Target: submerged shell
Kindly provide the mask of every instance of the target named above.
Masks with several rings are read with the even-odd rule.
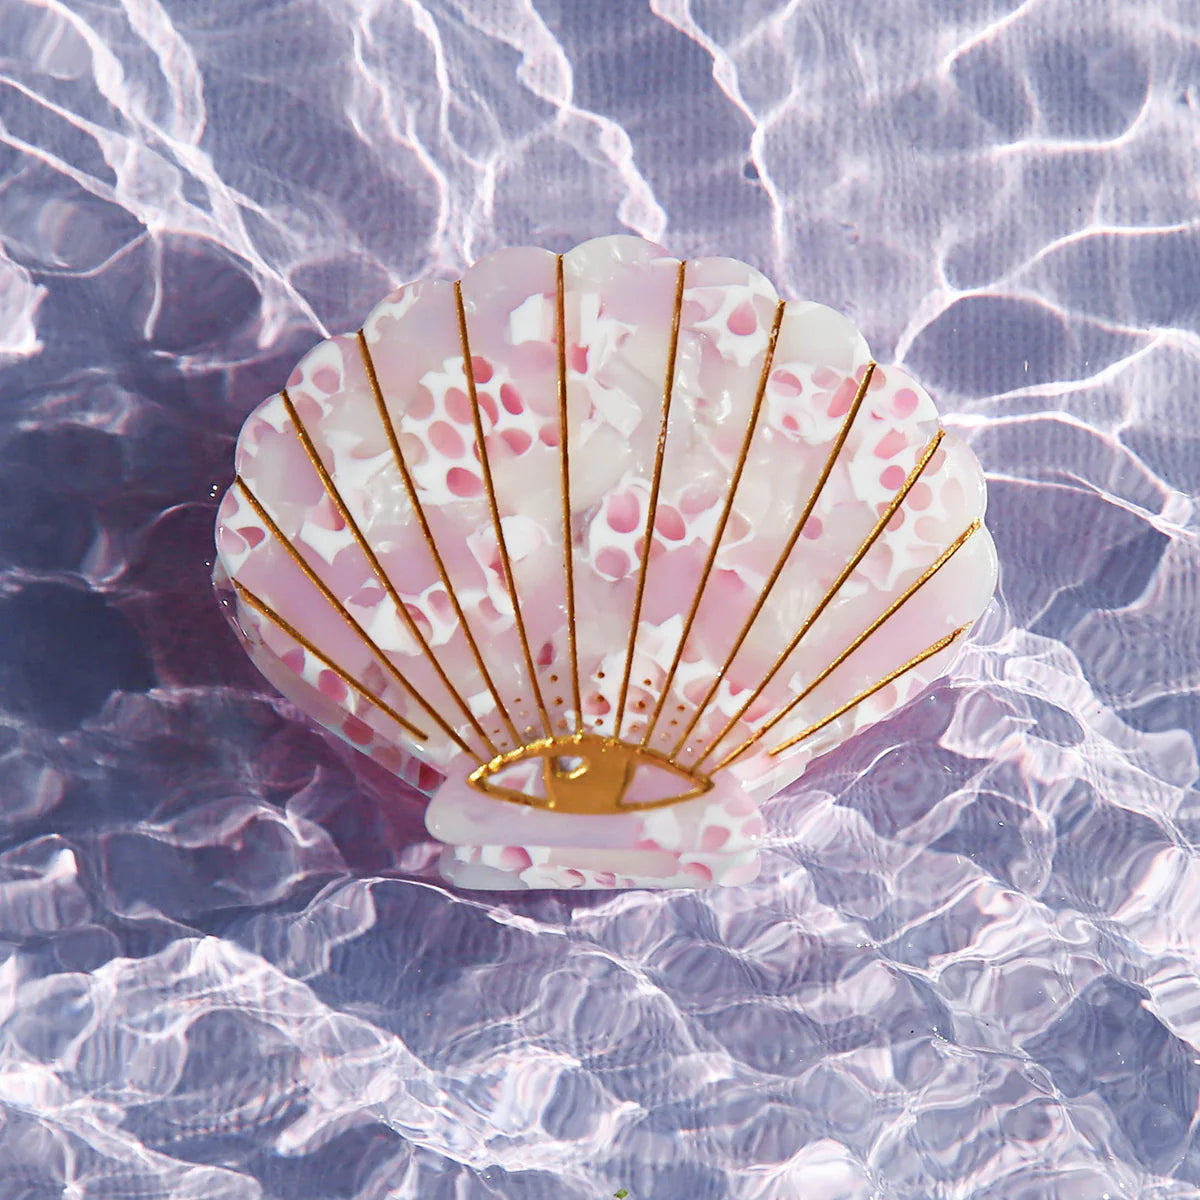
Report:
[[[329,729],[427,791],[446,777],[427,811],[429,830],[450,846],[443,869],[463,886],[662,886],[744,881],[754,875],[762,823],[755,803],[795,780],[812,757],[896,709],[947,668],[960,636],[987,605],[997,576],[993,546],[983,526],[984,478],[970,449],[941,430],[930,397],[898,368],[873,365],[864,340],[845,318],[819,304],[781,301],[760,272],[728,258],[679,261],[635,237],[602,237],[561,256],[535,249],[510,249],[481,260],[458,283],[426,281],[401,287],[373,311],[360,332],[323,342],[246,422],[237,447],[237,478],[219,510],[217,576],[252,659],[277,687]]]

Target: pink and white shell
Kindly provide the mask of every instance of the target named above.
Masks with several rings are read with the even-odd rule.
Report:
[[[758,804],[798,778],[812,758],[897,709],[944,672],[995,588],[997,559],[984,527],[984,475],[967,445],[941,430],[931,398],[899,368],[874,366],[863,338],[844,316],[813,302],[782,302],[761,273],[727,257],[680,261],[634,236],[592,239],[562,256],[530,247],[501,251],[478,262],[456,283],[426,280],[401,287],[375,308],[359,333],[328,339],[303,358],[283,390],[249,414],[237,443],[237,479],[219,507],[215,579],[250,656],[271,683],[327,729],[428,793],[427,829],[446,846],[441,868],[449,881],[466,888],[676,887],[743,883],[755,877],[764,826]],[[483,792],[469,780],[491,757],[578,730],[652,752],[711,781],[710,791],[676,803],[638,808],[636,786],[608,812],[564,812],[547,807],[532,771],[508,770],[532,789],[526,804]]]

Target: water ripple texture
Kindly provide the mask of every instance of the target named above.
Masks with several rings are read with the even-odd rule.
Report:
[[[1173,1200],[1200,1196],[1200,792],[1197,787],[1200,410],[1200,12],[1190,0],[650,0],[285,0],[0,0],[0,1195],[84,1200],[598,1200],[625,1188],[632,1200]],[[761,267],[788,294],[833,304],[862,327],[880,361],[901,360],[931,391],[986,465],[1002,585],[957,673],[895,718],[828,756],[767,809],[770,836],[762,878],[729,893],[465,895],[439,884],[417,797],[306,724],[257,677],[221,620],[209,589],[214,511],[241,420],[318,338],[354,327],[394,281],[447,272],[505,244],[569,245],[626,229],[663,242],[674,254],[731,254]]]

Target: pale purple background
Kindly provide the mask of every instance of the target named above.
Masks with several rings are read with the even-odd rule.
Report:
[[[773,0],[483,0],[422,4],[415,0],[0,0],[0,1196],[76,1200],[596,1200],[626,1186],[633,1200],[1080,1200],[1200,1197],[1200,801],[1197,774],[1200,437],[1200,7],[1192,0]],[[215,493],[227,484],[239,421],[318,337],[356,326],[389,285],[520,242],[557,248],[620,229],[650,235],[678,254],[734,254],[762,267],[786,293],[831,303],[859,321],[880,361],[905,361],[986,463],[1003,585],[956,676],[892,722],[829,757],[767,811],[772,837],[761,882],[726,894],[455,895],[436,882],[416,803],[319,735],[264,687],[223,625],[208,588]]]

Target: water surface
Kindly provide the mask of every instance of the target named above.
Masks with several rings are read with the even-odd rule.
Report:
[[[1200,319],[1200,15],[1190,0],[898,0],[894,3],[510,0],[454,3],[3,0],[0,9],[0,1171],[6,1196],[138,1200],[597,1200],[625,1186],[634,1200],[1134,1200],[1200,1196],[1200,797],[1196,785]],[[416,800],[315,732],[261,683],[224,626],[208,589],[215,496],[227,484],[239,422],[317,338],[356,326],[389,285],[523,242],[555,248],[624,229],[662,241],[674,254],[733,254],[762,268],[786,294],[831,303],[861,324],[879,361],[904,361],[986,464],[1002,588],[955,675],[904,713],[825,759],[766,810],[772,838],[758,883],[722,894],[455,895],[437,881]]]

